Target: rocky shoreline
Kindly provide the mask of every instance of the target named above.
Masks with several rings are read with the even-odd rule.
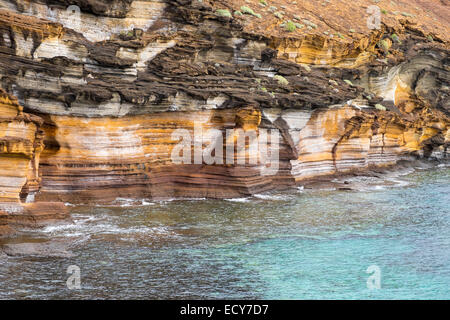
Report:
[[[270,7],[238,0],[223,1],[153,0],[146,1],[114,0],[107,6],[88,0],[77,0],[70,9],[67,1],[0,1],[0,233],[11,234],[13,226],[32,225],[69,218],[64,203],[111,203],[118,198],[152,199],[183,198],[233,198],[296,187],[300,185],[336,184],[335,178],[394,169],[400,161],[447,161],[449,144],[450,84],[448,6],[437,1],[432,8],[420,1],[408,1],[412,13],[405,15],[388,9],[378,30],[365,28],[365,10],[373,1],[351,1],[359,10],[353,13],[331,1],[327,9],[314,7],[313,1],[305,1],[294,9],[288,1],[272,1]],[[170,156],[178,141],[172,137],[175,131],[184,130],[195,137],[195,126],[224,133],[231,129],[258,135],[264,130],[279,131],[279,141],[270,141],[269,147],[277,146],[279,169],[271,175],[260,174],[267,164],[261,160],[261,151],[248,147],[233,155],[233,164],[175,164]],[[234,136],[221,142],[223,153],[240,137]],[[255,14],[235,13],[248,5]],[[345,19],[355,22],[354,29],[344,29]],[[296,29],[286,30],[287,21],[297,21]],[[243,165],[237,163],[240,158],[250,160]],[[342,190],[351,189],[343,180]],[[278,16],[271,7],[279,8]],[[382,1],[379,6],[391,7]]]

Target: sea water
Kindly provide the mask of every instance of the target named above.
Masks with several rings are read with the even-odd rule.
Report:
[[[389,184],[371,185],[361,190],[310,190],[299,188],[293,191],[258,195],[239,199],[217,200],[192,200],[156,202],[144,199],[137,202],[120,198],[116,206],[70,206],[73,222],[49,226],[39,230],[26,230],[18,236],[2,240],[2,244],[12,247],[24,244],[42,248],[34,253],[21,253],[19,249],[0,256],[0,299],[303,299],[450,299],[450,168],[442,167],[432,170],[420,170],[405,176],[393,178]],[[68,289],[67,282],[72,275],[70,265],[80,269],[80,289]],[[375,275],[379,284],[374,287],[372,281]]]

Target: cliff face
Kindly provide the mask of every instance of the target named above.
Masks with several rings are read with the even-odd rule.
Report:
[[[39,188],[40,179],[39,176],[39,162],[40,154],[44,148],[43,139],[43,131],[40,129],[43,123],[42,119],[38,117],[23,113],[23,107],[19,106],[17,100],[9,96],[2,90],[0,90],[0,155],[2,164],[0,174],[1,180],[1,187],[0,202],[19,202],[21,193],[35,193]]]
[[[393,165],[401,159],[428,158],[446,159],[449,138],[449,106],[448,5],[439,1],[413,1],[403,2],[378,1],[382,22],[379,29],[372,30],[367,27],[367,9],[373,1],[326,1],[319,5],[314,1],[266,1],[112,0],[106,1],[84,0],[69,1],[59,0],[0,0],[0,85],[3,89],[0,107],[0,202],[62,201],[77,202],[110,202],[120,197],[146,198],[199,197],[227,198],[293,186],[305,179],[379,166]],[[193,134],[197,127],[222,131],[223,162],[173,163],[173,152],[179,142],[173,135],[181,128]],[[262,149],[252,149],[250,145],[234,154],[234,161],[226,161],[226,149],[243,134],[254,131],[259,138],[264,130],[279,132],[277,141],[269,139],[269,148],[277,148],[279,159],[277,170],[260,174],[268,166],[261,158]],[[246,152],[248,160],[245,164],[237,162]],[[238,129],[233,136],[226,136],[229,129]]]
[[[67,217],[65,211],[64,206],[58,203],[34,203],[34,197],[40,188],[41,180],[39,172],[40,155],[44,148],[44,133],[41,128],[44,122],[40,117],[24,113],[17,100],[0,89],[0,233],[8,233],[12,231],[10,225],[34,226],[39,223]]]

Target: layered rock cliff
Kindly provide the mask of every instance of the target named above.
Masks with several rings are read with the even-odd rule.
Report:
[[[61,203],[34,203],[34,198],[40,188],[41,180],[39,172],[40,155],[44,148],[44,133],[42,129],[43,121],[40,117],[23,112],[23,107],[19,105],[17,100],[0,89],[0,234],[13,232],[10,225],[35,226],[46,221],[52,221],[67,218],[66,210]]]
[[[307,179],[395,164],[402,159],[447,159],[449,140],[449,5],[439,0],[419,1],[302,1],[110,0],[106,1],[86,0],[0,0],[0,86],[2,90],[0,104],[0,203],[18,203],[21,208],[28,203],[61,203],[113,202],[118,198],[171,198],[196,197],[229,198],[294,186]],[[195,147],[195,131],[198,126],[204,131],[212,129],[223,133],[219,146],[224,155],[215,152],[216,162],[175,163],[172,154],[180,140],[173,136],[180,129],[189,130]],[[226,152],[243,135],[253,132],[259,137],[264,129],[279,133],[277,140],[269,139],[269,149],[278,154],[278,169],[261,174],[268,165],[261,154],[265,148],[247,147],[234,153],[230,162]],[[367,22],[374,4],[380,8],[380,28],[370,29]],[[232,136],[226,134],[229,129],[237,129]]]

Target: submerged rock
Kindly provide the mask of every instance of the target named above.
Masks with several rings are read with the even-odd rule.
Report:
[[[74,254],[68,250],[64,244],[52,242],[46,242],[44,243],[28,243],[6,244],[2,245],[0,249],[8,256],[29,256],[46,257],[50,257],[69,258],[74,256]]]

